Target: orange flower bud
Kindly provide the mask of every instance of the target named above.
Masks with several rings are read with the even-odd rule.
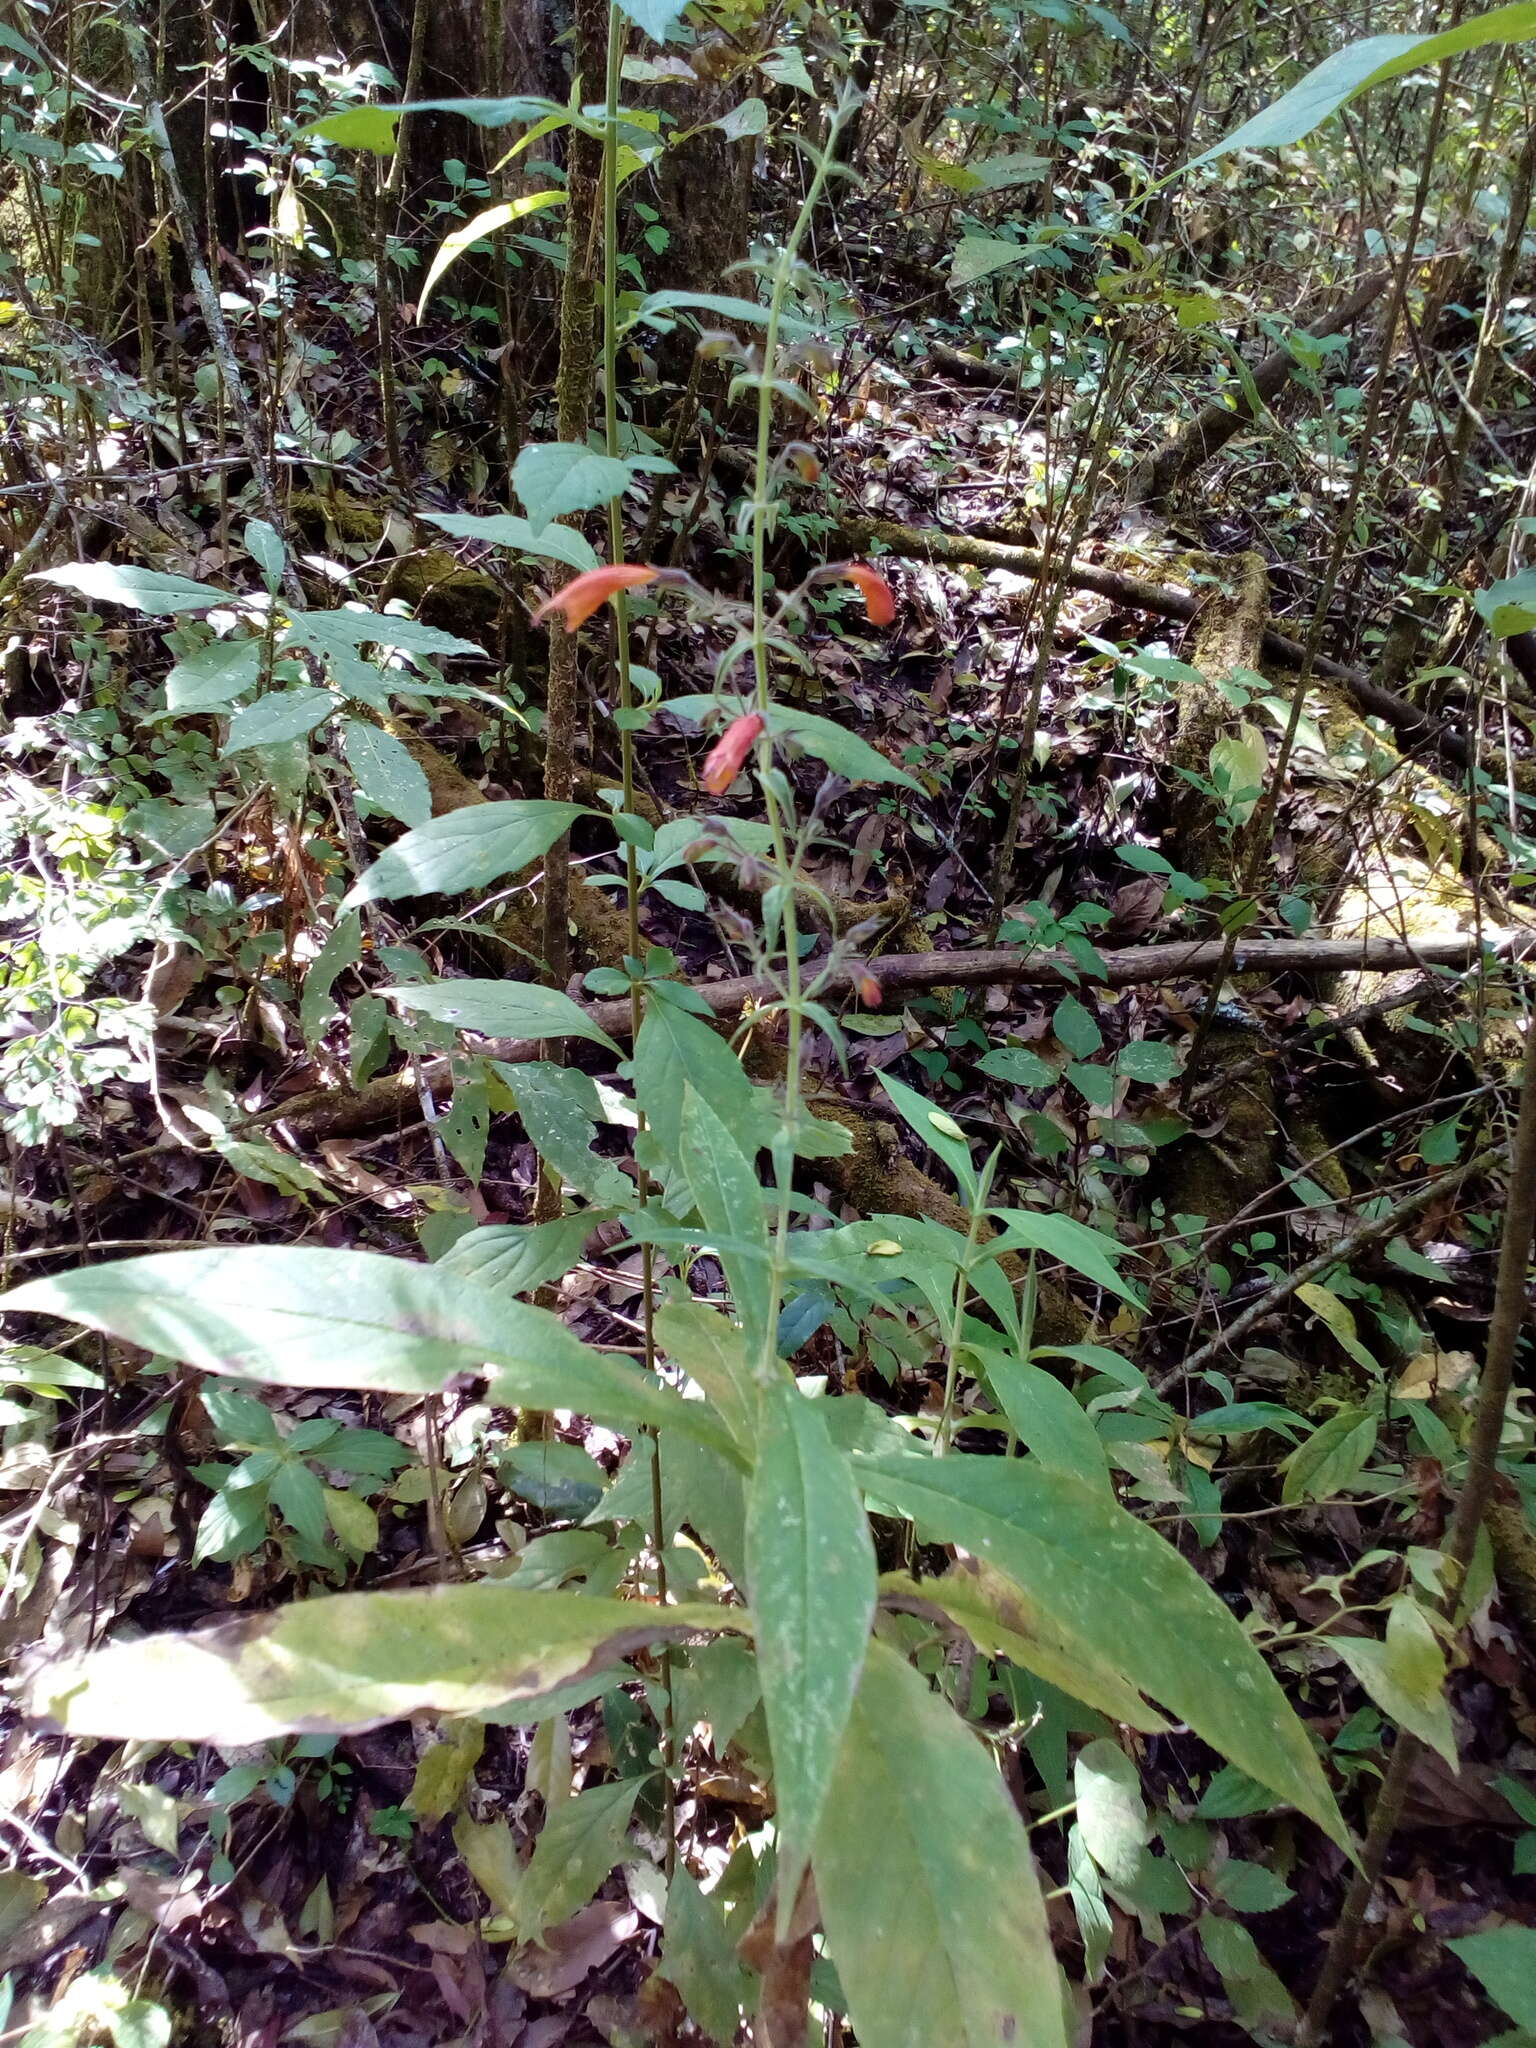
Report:
[[[728,725],[706,758],[701,776],[702,787],[714,794],[723,794],[741,770],[756,741],[765,728],[765,721],[760,714],[752,713],[737,717]]]
[[[541,621],[556,611],[563,613],[567,632],[574,632],[605,602],[622,589],[645,584],[657,580],[658,572],[650,567],[634,564],[616,563],[580,573],[541,605],[534,614],[535,621]]]
[[[883,990],[881,984],[873,974],[866,969],[857,975],[856,986],[860,1001],[870,1010],[877,1010],[883,999]]]
[[[864,599],[868,615],[872,623],[882,626],[892,624],[896,613],[894,592],[885,578],[869,565],[861,563],[842,564],[832,572],[856,584]]]

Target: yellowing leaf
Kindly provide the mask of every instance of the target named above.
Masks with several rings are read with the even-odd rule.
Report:
[[[1362,1637],[1330,1637],[1324,1639],[1341,1657],[1376,1704],[1395,1721],[1439,1753],[1454,1771],[1459,1769],[1459,1759],[1448,1705],[1444,1695],[1445,1659],[1443,1648],[1429,1619],[1413,1599],[1398,1598],[1389,1611],[1385,1643]]]
[[[1375,1378],[1379,1372],[1379,1366],[1373,1355],[1359,1339],[1354,1315],[1347,1305],[1331,1290],[1317,1283],[1307,1283],[1296,1289],[1297,1298],[1323,1321],[1343,1349]]]
[[[32,1674],[27,1710],[76,1734],[158,1741],[213,1741],[225,1747],[264,1741],[284,1732],[339,1733],[362,1730],[429,1709],[462,1716],[531,1698],[623,1659],[652,1642],[718,1631],[728,1618],[739,1623],[745,1616],[709,1606],[663,1608],[562,1592],[529,1592],[488,1581],[471,1585],[322,1597],[187,1635],[156,1634],[49,1662]]]
[[[527,215],[563,203],[567,195],[562,189],[547,189],[490,207],[447,236],[434,257],[424,282],[417,308],[418,323],[424,318],[429,300],[435,287],[449,267],[475,242]]]

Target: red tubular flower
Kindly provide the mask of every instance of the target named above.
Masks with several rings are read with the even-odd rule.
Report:
[[[868,616],[873,624],[883,626],[892,624],[896,613],[894,592],[887,580],[867,563],[846,563],[830,569],[827,574],[851,581],[858,587],[864,599]]]
[[[659,572],[651,567],[635,564],[618,563],[603,566],[581,573],[546,600],[533,615],[538,622],[557,611],[563,613],[566,631],[574,632],[604,603],[620,590],[656,581]]]
[[[756,741],[765,728],[765,721],[759,713],[751,713],[734,718],[723,732],[706,758],[701,776],[702,787],[718,796],[724,793],[741,770]]]

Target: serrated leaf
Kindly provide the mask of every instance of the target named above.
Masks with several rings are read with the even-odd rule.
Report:
[[[772,1751],[777,1814],[779,1935],[787,1932],[852,1709],[875,1612],[877,1568],[866,1517],[847,1457],[834,1448],[813,1405],[784,1378],[764,1398],[759,1413],[761,1432],[747,1508],[747,1560],[762,1693]]]
[[[963,288],[994,272],[1026,260],[1033,253],[1028,247],[995,237],[967,234],[958,243],[951,259],[950,282],[953,288]]]
[[[911,1516],[926,1537],[959,1544],[1009,1579],[1025,1613],[1038,1610],[1063,1642],[1085,1644],[1093,1663],[1104,1662],[1188,1724],[1216,1749],[1346,1845],[1349,1839],[1307,1734],[1254,1645],[1224,1603],[1165,1539],[1119,1507],[1103,1490],[1031,1460],[860,1458],[855,1465],[866,1494]]]
[[[376,612],[349,606],[333,610],[304,612],[292,618],[282,638],[285,646],[307,648],[323,656],[352,653],[366,644],[392,651],[432,656],[459,654],[483,656],[484,651],[478,644],[401,614]]]
[[[167,714],[188,716],[221,708],[255,685],[260,678],[265,652],[264,643],[258,635],[239,638],[216,640],[180,658],[165,679]]]
[[[551,115],[561,116],[566,111],[551,99],[522,95],[518,96],[414,100],[409,104],[354,106],[326,115],[300,131],[300,139],[312,137],[343,146],[361,147],[382,155],[394,154],[398,121],[403,113],[446,112],[460,116],[481,127],[495,127],[534,122]]]
[[[621,0],[621,12],[656,43],[666,43],[681,17],[683,9],[675,0]]]
[[[595,1203],[627,1208],[633,1200],[633,1186],[614,1162],[593,1150],[598,1100],[592,1079],[579,1070],[538,1061],[513,1064],[494,1061],[493,1070],[511,1091],[526,1133],[539,1155],[564,1184]]]
[[[428,1710],[464,1716],[530,1698],[619,1661],[652,1642],[718,1631],[728,1612],[717,1607],[654,1607],[572,1593],[530,1592],[487,1581],[479,1584],[318,1597],[193,1633],[150,1635],[50,1662],[34,1672],[28,1687],[28,1711],[76,1734],[154,1741],[211,1741],[225,1748],[269,1740],[280,1733],[353,1733]]]
[[[986,1750],[923,1679],[882,1642],[872,1641],[818,1834],[813,1865],[829,1947],[861,2048],[976,2048],[1067,2048],[1062,1985],[1051,1949],[1038,1880],[1022,1823]]]
[[[980,1070],[996,1080],[1009,1084],[1032,1088],[1050,1087],[1056,1079],[1055,1070],[1039,1055],[1024,1048],[1000,1047],[989,1051],[976,1062]]]
[[[1448,1941],[1447,1945],[1484,1988],[1490,1998],[1521,2028],[1536,2030],[1536,1928],[1510,1924]]]
[[[494,1038],[529,1039],[576,1037],[597,1043],[618,1054],[619,1048],[572,998],[561,991],[534,984],[468,978],[449,982],[404,985],[382,989],[379,994],[458,1029]]]
[[[587,809],[574,803],[529,799],[467,805],[414,828],[394,843],[355,883],[342,906],[349,909],[375,900],[396,900],[417,895],[469,893],[525,868],[544,854]]]

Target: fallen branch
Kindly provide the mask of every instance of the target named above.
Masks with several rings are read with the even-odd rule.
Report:
[[[1008,948],[887,956],[872,963],[848,962],[832,967],[818,993],[822,1000],[847,994],[872,970],[886,994],[946,986],[1024,985],[1075,988],[1082,974],[1068,955]],[[1466,968],[1479,958],[1479,945],[1473,937],[1452,937],[1416,944],[1395,939],[1268,939],[1238,945],[1230,971],[1244,974],[1392,972],[1433,967]],[[381,1126],[418,1111],[417,1077],[410,1071],[380,1077],[359,1091],[314,1090],[260,1112],[257,1124],[281,1123],[294,1138],[307,1142]],[[1209,977],[1223,961],[1224,947],[1220,941],[1172,941],[1100,953],[1106,986],[1114,987]],[[741,976],[695,985],[716,1016],[727,1020],[782,997],[775,983],[759,977]],[[584,1006],[591,1021],[610,1036],[624,1038],[632,1026],[628,996]],[[497,1041],[484,1048],[494,1058],[518,1062],[539,1057],[533,1041]],[[447,1080],[451,1062],[444,1057],[420,1063],[421,1078],[431,1086]]]
[[[1290,351],[1282,346],[1249,367],[1247,379],[1227,398],[1207,404],[1183,429],[1146,458],[1133,475],[1125,501],[1132,506],[1160,503],[1257,418],[1253,395],[1265,406],[1279,394],[1298,364]],[[1372,305],[1391,280],[1391,270],[1385,267],[1369,274],[1346,300],[1311,320],[1302,331],[1319,342],[1350,324]]]
[[[1050,564],[1042,553],[1026,546],[934,529],[921,529],[896,522],[854,515],[839,521],[838,542],[855,555],[883,549],[895,555],[942,565],[979,567],[1039,578],[1049,573],[1062,576],[1074,588],[1090,590],[1128,608],[1184,620],[1196,618],[1206,600],[1187,589],[1152,582],[1103,565],[1079,561]],[[1466,737],[1431,719],[1414,703],[1378,686],[1360,671],[1320,656],[1311,663],[1312,673],[1342,682],[1363,711],[1381,718],[1406,740],[1432,743],[1463,767],[1471,755]],[[1268,625],[1261,640],[1264,655],[1287,669],[1300,670],[1305,663],[1302,645]]]

